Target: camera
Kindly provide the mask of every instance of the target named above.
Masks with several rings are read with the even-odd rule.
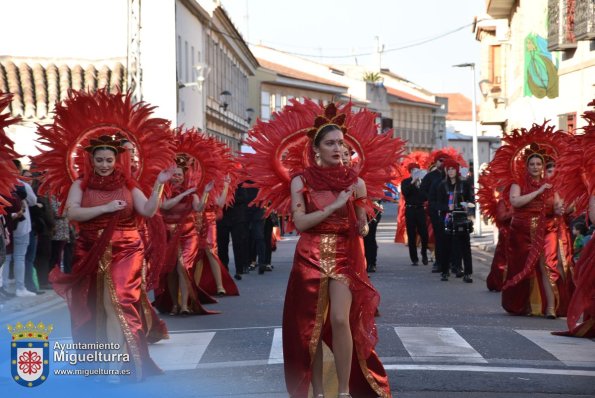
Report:
[[[445,233],[452,235],[469,234],[473,232],[473,223],[470,219],[469,221],[467,213],[465,210],[454,210],[445,221]]]

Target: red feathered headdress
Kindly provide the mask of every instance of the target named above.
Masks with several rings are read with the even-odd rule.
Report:
[[[402,163],[399,166],[399,171],[394,175],[398,176],[390,182],[395,185],[399,185],[403,179],[407,178],[410,171],[408,166],[412,163],[418,164],[420,169],[428,170],[432,162],[432,159],[429,152],[419,151],[414,151],[404,156]]]
[[[468,167],[468,164],[462,156],[461,153],[452,147],[444,147],[444,148],[433,150],[430,155],[433,160],[434,165],[438,159],[444,159],[451,158],[455,160],[462,167]]]
[[[14,186],[16,184],[19,173],[12,160],[21,157],[14,151],[14,142],[6,135],[5,128],[21,120],[18,118],[12,118],[9,112],[4,113],[4,110],[8,108],[12,98],[12,94],[5,94],[0,91],[0,215],[4,213],[4,207],[10,204],[1,196],[10,197]]]
[[[207,204],[211,204],[215,202],[223,190],[225,176],[229,174],[232,179],[232,183],[237,180],[235,162],[232,157],[231,152],[228,146],[212,137],[208,137],[196,128],[186,129],[180,127],[174,130],[175,141],[176,163],[181,167],[186,169],[185,188],[196,187],[199,194],[203,191],[205,187],[210,181],[214,181],[214,186],[209,196]]]
[[[560,155],[557,160],[556,165],[556,173],[554,177],[554,183],[557,190],[565,203],[571,204],[574,203],[576,207],[575,214],[580,214],[588,208],[589,198],[595,194],[595,156],[593,156],[593,148],[595,148],[595,110],[591,111],[587,111],[581,116],[588,124],[581,130],[577,131],[577,135],[568,135],[566,139],[560,142]],[[587,105],[595,107],[595,100]]]
[[[365,181],[369,197],[383,197],[383,190],[386,183],[394,178],[399,169],[399,162],[404,146],[403,140],[392,138],[392,130],[379,135],[375,121],[375,114],[365,109],[353,114],[350,103],[343,105],[330,104],[325,107],[309,99],[305,99],[303,103],[293,98],[282,111],[274,114],[274,119],[268,122],[258,121],[249,134],[247,143],[255,150],[255,154],[244,154],[241,160],[247,175],[259,191],[254,203],[259,204],[270,204],[266,214],[275,211],[279,214],[290,214],[290,175],[299,173],[309,166],[314,164],[314,157],[311,140],[308,135],[312,137],[326,124],[337,125],[344,133],[344,141],[358,154],[357,173]]]
[[[494,183],[500,186],[509,187],[512,183],[521,184],[526,177],[526,161],[532,155],[537,154],[545,159],[551,159],[555,161],[559,161],[559,149],[562,143],[567,139],[568,135],[559,130],[556,131],[554,126],[548,126],[547,121],[540,125],[535,124],[528,130],[524,128],[513,130],[510,134],[503,137],[503,145],[497,150],[493,160],[488,164],[487,172],[492,176]]]
[[[102,140],[109,139],[113,145],[119,139],[126,139],[134,145],[138,153],[139,163],[134,178],[136,182],[145,193],[150,192],[158,173],[172,164],[174,154],[168,120],[152,117],[152,112],[154,108],[144,103],[133,103],[130,94],[126,95],[121,93],[111,94],[106,90],[98,90],[97,92],[69,91],[67,99],[61,104],[56,104],[53,124],[38,126],[38,141],[41,145],[40,154],[34,157],[33,161],[37,169],[45,172],[44,180],[39,191],[55,195],[60,202],[64,203],[68,192],[73,181],[82,177],[84,181],[92,171],[90,154],[84,150],[88,147],[101,144]],[[131,176],[129,158],[119,154],[117,161],[125,175]]]

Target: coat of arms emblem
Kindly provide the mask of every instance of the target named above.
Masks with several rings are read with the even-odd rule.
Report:
[[[46,325],[41,322],[36,325],[30,321],[24,325],[18,322],[15,326],[9,325],[7,330],[12,334],[11,345],[11,370],[12,378],[19,384],[26,387],[34,387],[39,385],[45,381],[49,374],[49,335],[53,329],[53,325]]]

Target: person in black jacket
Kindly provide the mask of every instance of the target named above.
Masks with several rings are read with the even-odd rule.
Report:
[[[417,266],[419,261],[417,250],[417,235],[419,235],[421,242],[421,248],[422,264],[428,265],[427,249],[428,245],[428,235],[424,205],[427,199],[425,192],[421,190],[421,180],[416,173],[421,169],[418,163],[410,163],[407,167],[410,173],[410,177],[402,181],[401,186],[401,192],[404,198],[405,204],[405,216],[409,253],[412,265]]]
[[[428,201],[428,206],[430,219],[433,229],[435,241],[435,261],[431,271],[434,273],[441,272],[442,264],[442,256],[444,241],[444,223],[439,214],[437,195],[437,188],[444,179],[445,175],[443,169],[443,163],[449,156],[439,150],[434,156],[434,169],[429,172],[422,180],[420,188],[425,195]]]
[[[459,164],[452,159],[447,159],[444,163],[445,170],[447,175],[445,179],[438,187],[437,193],[438,205],[441,217],[445,220],[446,231],[444,235],[443,256],[441,264],[442,268],[442,281],[448,281],[450,263],[459,264],[462,258],[464,269],[463,281],[467,283],[472,283],[472,262],[470,240],[470,234],[472,226],[471,221],[467,219],[467,210],[470,204],[474,202],[474,196],[470,185],[467,180],[462,180],[459,173]]]
[[[234,277],[237,280],[241,280],[244,273],[248,273],[249,261],[249,248],[248,244],[249,234],[249,221],[247,217],[247,210],[249,201],[247,190],[241,183],[237,186],[234,196],[234,203],[224,209],[222,219],[217,221],[217,234],[218,256],[226,268],[228,268],[229,260],[229,254],[228,250],[230,233],[231,235],[235,267],[236,271]]]

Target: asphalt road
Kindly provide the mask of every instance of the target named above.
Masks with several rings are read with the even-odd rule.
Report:
[[[595,344],[593,340],[551,336],[550,331],[565,329],[565,319],[550,320],[534,317],[517,317],[508,315],[500,308],[500,294],[487,291],[485,284],[491,258],[491,252],[474,249],[474,283],[467,284],[456,278],[441,283],[438,274],[432,274],[429,266],[411,266],[405,246],[392,243],[395,227],[394,206],[389,205],[378,230],[379,252],[378,271],[370,276],[381,295],[380,315],[377,319],[380,340],[376,348],[388,372],[392,391],[400,397],[595,397]],[[88,377],[51,375],[41,386],[27,389],[10,380],[8,352],[10,334],[0,332],[0,390],[3,396],[21,397],[52,396],[57,392],[63,397],[75,396],[128,397],[132,394],[147,397],[286,397],[283,374],[281,343],[281,320],[284,295],[296,240],[296,236],[286,236],[273,255],[274,271],[262,275],[252,272],[237,283],[242,296],[220,298],[219,303],[208,306],[223,312],[217,315],[184,317],[163,316],[170,330],[170,339],[151,346],[151,354],[165,371],[165,375],[151,378],[142,383],[107,384],[104,376]],[[23,299],[18,304],[6,303],[0,317],[1,325],[28,321],[52,323],[55,328],[49,340],[68,342],[70,322],[66,305],[50,291],[42,298]],[[482,248],[487,240],[484,236],[476,239]]]

